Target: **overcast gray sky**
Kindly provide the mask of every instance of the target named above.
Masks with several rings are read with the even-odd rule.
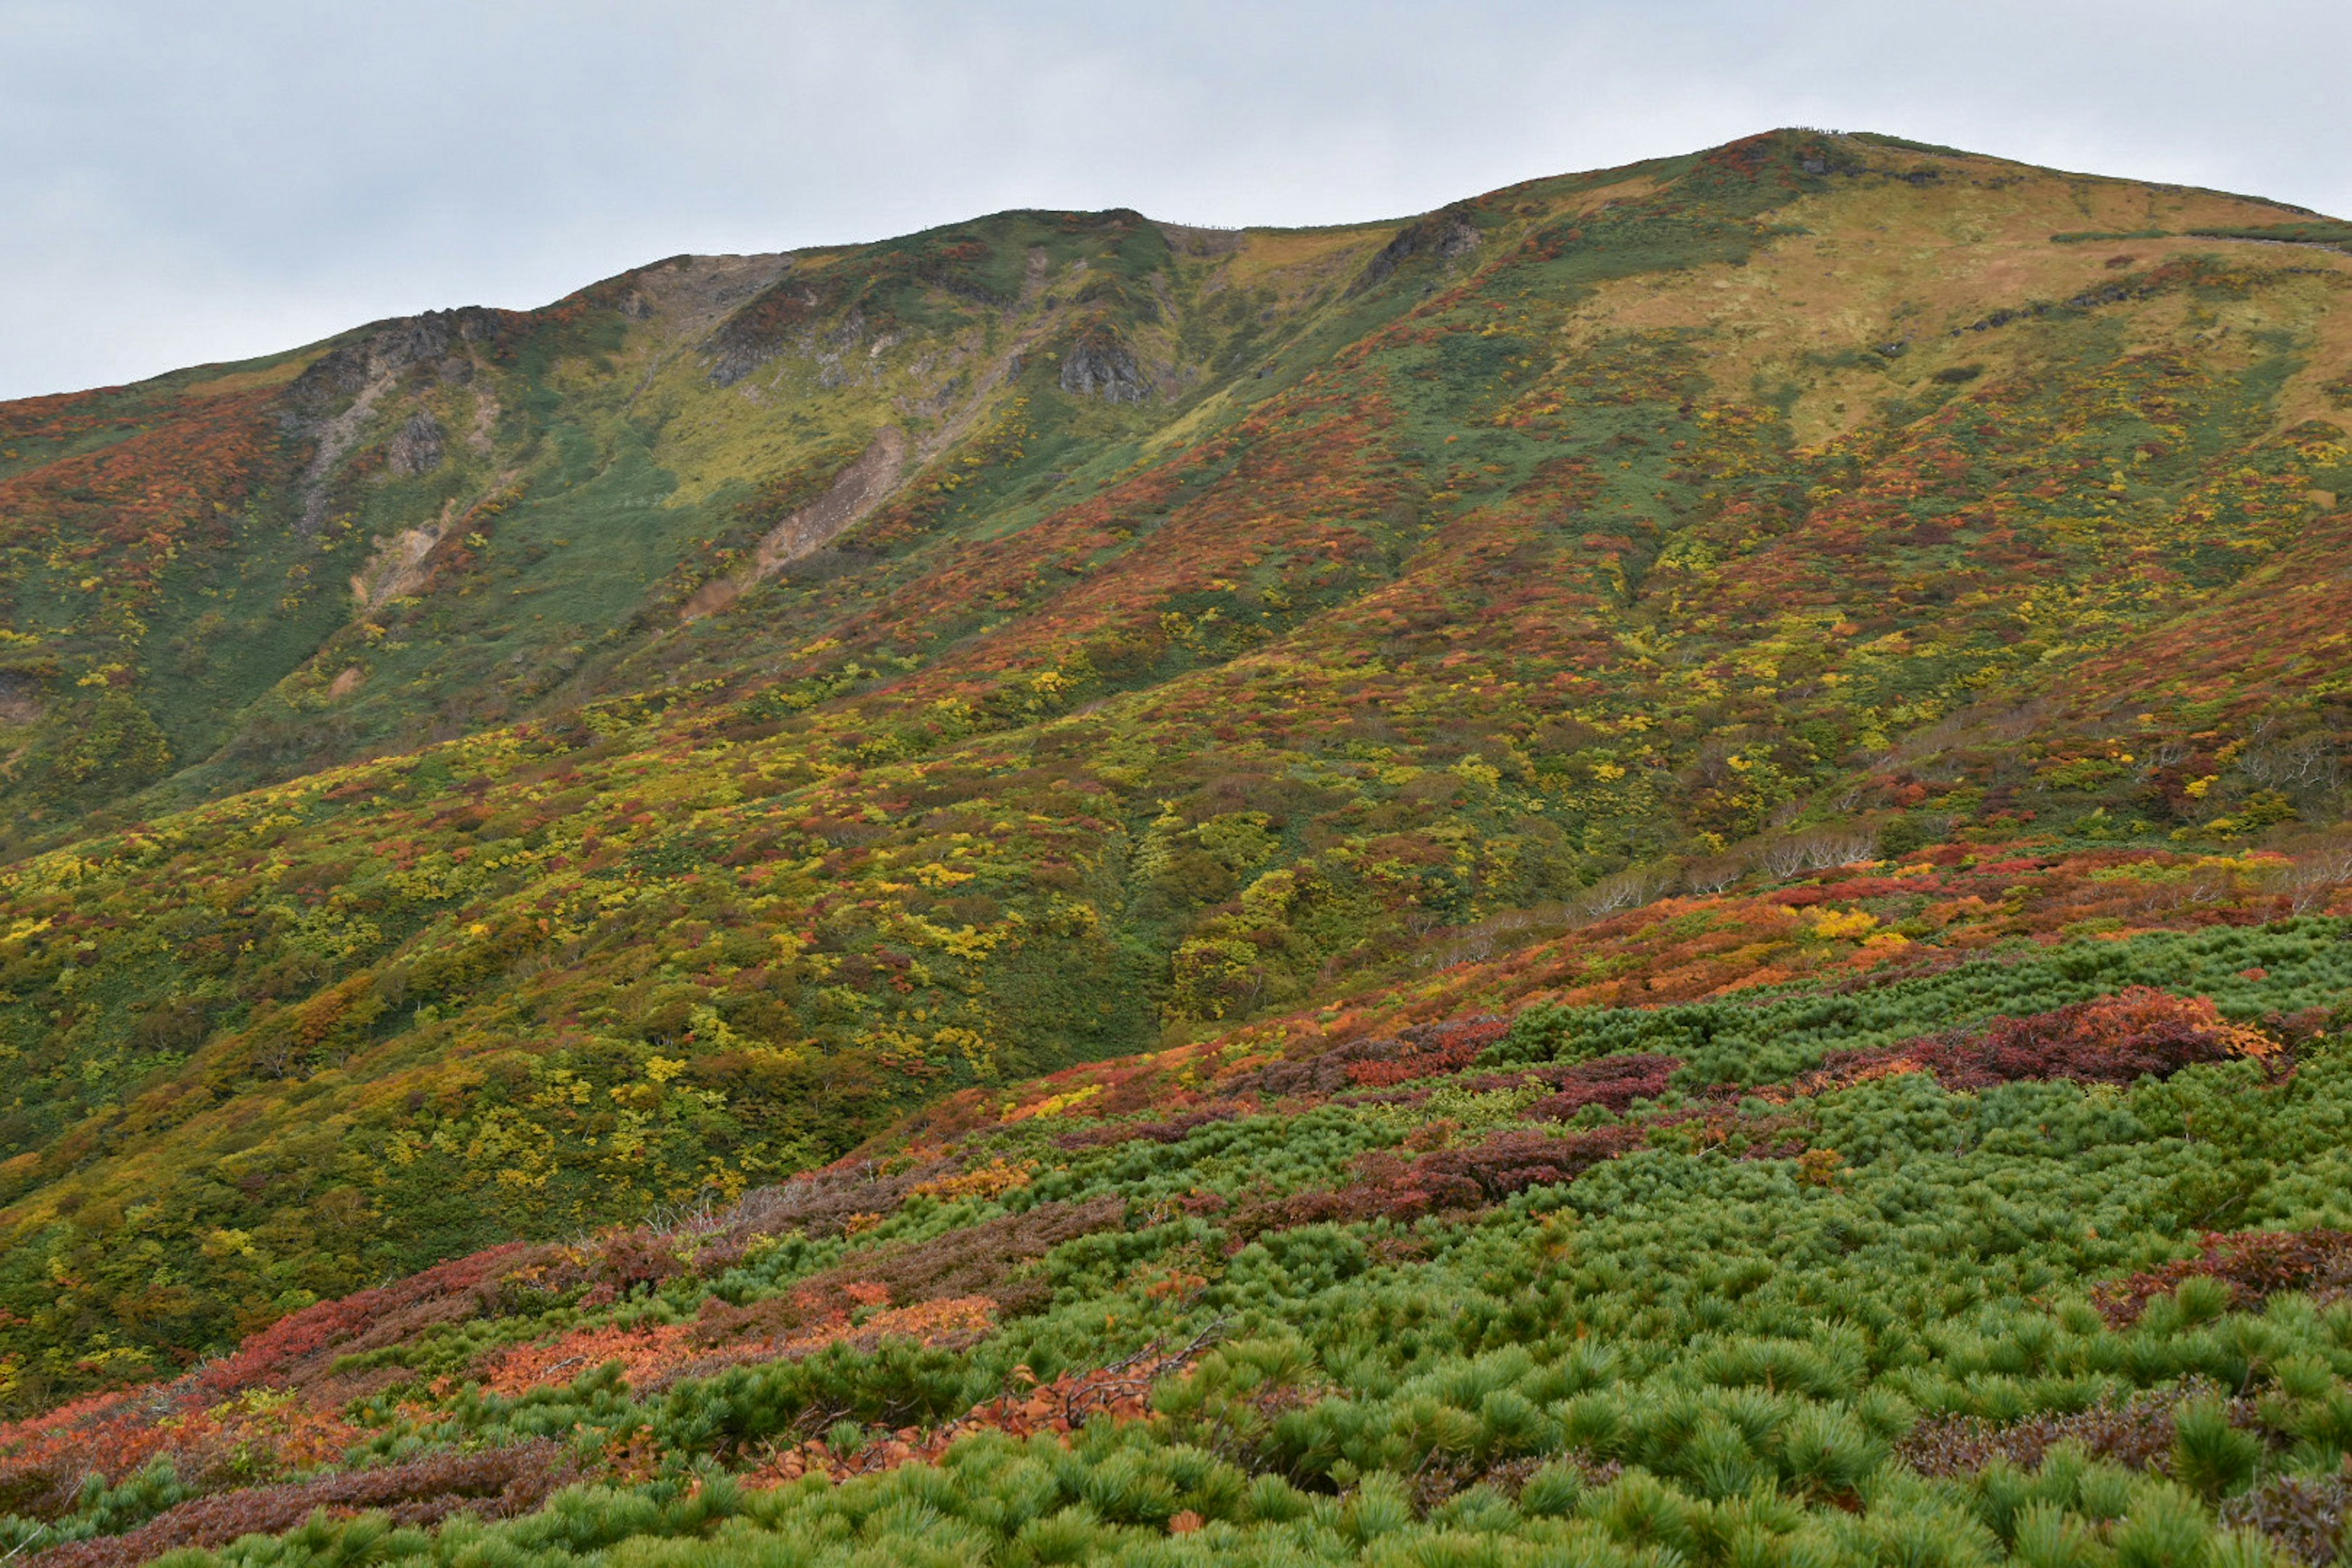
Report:
[[[1780,124],[1871,129],[2070,168],[2222,187],[2352,215],[2344,83],[2352,60],[2352,0],[2005,0],[1675,4],[1675,0],[1339,0],[1294,3],[701,0],[406,0],[389,5],[313,0],[0,0],[0,397],[71,389],[291,346],[374,318],[467,302],[528,307],[630,266],[683,251],[754,251],[884,237],[1009,206],[1129,207],[1192,224],[1318,223],[1405,215],[1519,179],[1690,150]]]

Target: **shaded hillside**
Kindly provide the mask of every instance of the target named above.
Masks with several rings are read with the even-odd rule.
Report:
[[[2250,199],[2058,174],[1878,138],[1778,132],[1700,154],[1510,188],[1400,226],[1311,232],[1175,230],[1129,214],[1015,214],[837,252],[663,262],[533,313],[461,311],[376,326],[278,360],[2,409],[0,721],[19,858],[0,873],[0,1047],[16,1081],[0,1110],[0,1338],[21,1405],[171,1369],[307,1304],[498,1241],[559,1238],[820,1166],[920,1104],[1123,1054],[1494,1002],[1680,1000],[1973,951],[2326,910],[2342,803],[2344,405],[2352,402],[2351,259],[2326,223]],[[1887,904],[1841,928],[1760,895],[1823,867],[1885,858]],[[1606,917],[1638,907],[1683,959],[1605,995]]]

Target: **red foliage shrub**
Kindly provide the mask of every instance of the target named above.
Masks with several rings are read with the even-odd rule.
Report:
[[[2258,1529],[2287,1550],[2294,1559],[2319,1568],[2343,1560],[2347,1543],[2347,1523],[2352,1521],[2352,1470],[2324,1478],[2289,1475],[2272,1475],[2244,1494],[2223,1501],[2219,1513],[2225,1527]]]
[[[2179,1389],[2149,1392],[2071,1414],[2045,1413],[2002,1425],[1974,1416],[1945,1416],[1922,1421],[1896,1446],[1900,1456],[1920,1474],[1937,1479],[1975,1474],[1998,1458],[2029,1470],[2038,1468],[2048,1451],[2062,1443],[2077,1443],[2092,1456],[2141,1470],[2167,1468],[2175,1445],[2175,1413],[2183,1402],[2215,1392],[2210,1384]]]
[[[1405,1031],[1403,1038],[1412,1050],[1384,1059],[1366,1059],[1350,1063],[1346,1070],[1349,1080],[1364,1087],[1385,1087],[1418,1079],[1458,1071],[1471,1065],[1478,1056],[1507,1032],[1508,1023],[1497,1017],[1486,1016],[1457,1023],[1433,1026]]]
[[[1130,1142],[1148,1142],[1164,1145],[1181,1142],[1199,1128],[1232,1120],[1242,1113],[1239,1107],[1221,1106],[1188,1112],[1162,1121],[1108,1124],[1062,1135],[1055,1141],[1063,1149],[1072,1151],[1109,1146]]]
[[[1504,1131],[1470,1148],[1438,1150],[1408,1160],[1388,1150],[1367,1154],[1357,1161],[1360,1180],[1344,1189],[1305,1192],[1246,1205],[1227,1225],[1237,1242],[1276,1231],[1318,1223],[1349,1223],[1380,1218],[1403,1222],[1439,1211],[1481,1208],[1536,1185],[1568,1184],[1595,1165],[1643,1145],[1646,1133],[1638,1127],[1612,1127],[1567,1137],[1517,1130]]]
[[[1554,1085],[1559,1091],[1528,1107],[1528,1117],[1565,1121],[1588,1106],[1598,1105],[1622,1113],[1635,1099],[1655,1099],[1664,1092],[1672,1074],[1682,1066],[1682,1058],[1665,1055],[1648,1054],[1605,1058],[1568,1067],[1542,1069],[1536,1076]]]
[[[2257,1031],[2225,1021],[2210,997],[2181,998],[2150,987],[2133,987],[2115,996],[2095,999],[2025,1018],[1996,1020],[1968,1058],[1954,1052],[1955,1087],[1975,1087],[2027,1078],[2067,1078],[2080,1081],[2132,1082],[2143,1076],[2163,1077],[2192,1064],[2243,1057],[2263,1059],[2276,1052],[2275,1045]]]
[[[2263,1019],[2263,1032],[2278,1041],[2290,1052],[2299,1049],[2328,1032],[2334,1023],[2334,1013],[2326,1007],[2310,1007],[2289,1014],[2270,1013]]]
[[[57,1464],[37,1465],[12,1464],[0,1467],[0,1512],[34,1520],[53,1520],[74,1510],[82,1477],[73,1467]]]
[[[1394,1156],[1378,1152],[1360,1160],[1358,1168],[1372,1180],[1391,1179],[1407,1189],[1427,1191],[1433,1207],[1471,1207],[1496,1202],[1533,1186],[1570,1183],[1588,1169],[1643,1144],[1645,1133],[1639,1128],[1614,1127],[1563,1137],[1517,1130],[1503,1131],[1471,1148],[1438,1150],[1391,1166]]]
[[[1357,1065],[1389,1061],[1407,1049],[1402,1042],[1391,1039],[1360,1039],[1345,1042],[1300,1059],[1274,1062],[1239,1074],[1218,1084],[1219,1091],[1230,1095],[1257,1094],[1271,1097],[1328,1095],[1357,1084],[1350,1069]]]
[[[395,1465],[301,1482],[221,1493],[180,1504],[126,1534],[66,1543],[27,1558],[24,1568],[130,1568],[179,1547],[219,1547],[247,1533],[279,1533],[298,1526],[318,1510],[336,1518],[381,1510],[398,1526],[431,1526],[463,1511],[493,1520],[531,1511],[577,1474],[569,1452],[562,1444],[543,1439],[509,1447],[471,1453],[442,1452]]]
[[[544,1250],[529,1244],[513,1242],[446,1262],[398,1282],[301,1310],[245,1340],[233,1354],[197,1372],[191,1380],[194,1388],[215,1396],[271,1382],[289,1382],[343,1353],[404,1341],[419,1329],[434,1323],[465,1321],[491,1307],[494,1282]]]
[[[559,1290],[583,1284],[601,1288],[617,1298],[642,1285],[656,1285],[686,1271],[688,1266],[670,1238],[643,1226],[613,1232],[583,1247],[570,1248],[554,1259],[537,1282],[547,1288]]]
[[[1184,1369],[1208,1347],[1206,1336],[1172,1353],[1158,1343],[1114,1365],[1075,1373],[987,1401],[944,1426],[927,1432],[913,1428],[878,1431],[876,1439],[845,1458],[824,1440],[812,1440],[776,1454],[747,1479],[754,1485],[781,1485],[814,1472],[836,1480],[893,1468],[911,1461],[936,1461],[954,1441],[971,1432],[989,1428],[1024,1438],[1044,1432],[1066,1438],[1098,1415],[1113,1420],[1145,1420],[1150,1389],[1160,1377]]]
[[[1490,1015],[1454,1023],[1418,1026],[1402,1030],[1399,1038],[1360,1038],[1348,1040],[1299,1058],[1271,1063],[1227,1079],[1217,1085],[1221,1095],[1257,1094],[1274,1097],[1328,1095],[1351,1087],[1386,1087],[1413,1079],[1462,1070],[1508,1031],[1508,1022]]]
[[[2095,1301],[2112,1326],[2122,1328],[2136,1322],[2152,1299],[2173,1292],[2182,1281],[2198,1275],[2219,1279],[2229,1285],[2232,1308],[2246,1309],[2279,1292],[2305,1291],[2325,1301],[2352,1297],[2352,1231],[2323,1228],[2299,1232],[2256,1231],[2205,1234],[2200,1239],[2200,1255],[2101,1285],[2095,1292]]]
[[[1938,891],[1938,883],[1926,879],[1906,879],[1885,877],[1867,877],[1855,879],[1829,885],[1820,889],[1824,901],[1851,902],[1869,899]]]
[[[735,1307],[715,1300],[707,1303],[691,1334],[696,1342],[710,1346],[761,1339],[771,1342],[804,1326],[846,1321],[856,1305],[907,1306],[952,1298],[987,1298],[1009,1316],[1037,1310],[1051,1295],[1046,1286],[1017,1277],[1021,1267],[1075,1237],[1118,1226],[1126,1218],[1126,1199],[1114,1194],[1078,1203],[1049,1203],[960,1228],[925,1241],[893,1243],[850,1254],[834,1268],[810,1277],[788,1292]],[[874,1292],[870,1302],[857,1300],[864,1291]]]
[[[2021,1018],[1999,1018],[1981,1033],[1933,1036],[1896,1046],[1830,1053],[1820,1069],[1799,1081],[1796,1092],[1810,1093],[1902,1071],[1930,1071],[1951,1088],[1975,1089],[2017,1080],[2059,1079],[2127,1085],[2145,1076],[2163,1078],[2194,1064],[2242,1058],[2267,1060],[2281,1051],[2277,1044],[2256,1030],[2227,1022],[2209,997],[2182,998],[2150,987],[2132,987],[2126,992]]]

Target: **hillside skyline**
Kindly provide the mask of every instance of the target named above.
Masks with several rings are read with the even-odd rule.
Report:
[[[824,5],[727,0],[663,22],[604,4],[411,7],[407,24],[247,0],[196,16],[170,7],[15,5],[0,11],[0,121],[20,154],[0,176],[14,242],[0,261],[0,395],[46,395],[263,352],[368,320],[468,301],[521,309],[658,254],[763,251],[913,231],[993,208],[1135,206],[1178,223],[1349,222],[1423,209],[1472,189],[1716,143],[1773,123],[1870,128],[2050,165],[2255,192],[2333,213],[2352,209],[2334,142],[2327,63],[2352,47],[2341,8],[2283,0],[2235,7],[1974,7],[1688,5],[1646,14],[1607,4],[1481,0],[1438,26],[1399,6],[1195,7],[1182,14],[1106,13],[1032,0],[964,8],[899,0],[844,16]]]
[[[1407,224],[1465,198],[1449,195],[1429,208],[1327,218],[1311,223],[1188,221],[1123,201],[1100,208],[1028,205],[959,214],[902,231],[856,237],[826,236],[773,248],[677,251],[659,258],[724,262],[760,262],[796,256],[856,250],[995,219],[1037,215],[1096,216],[1131,212],[1160,227],[1214,234],[1294,233],[1368,229]],[[485,310],[524,315],[558,305],[659,263],[637,259],[609,274],[516,301],[456,296],[341,324],[328,332],[295,342],[274,341],[236,357],[179,363],[132,380],[0,395],[1,402],[129,390],[188,374],[232,370],[322,346],[355,332],[422,317]],[[2237,190],[2172,181],[2148,181],[2103,169],[2044,166],[2021,156],[1977,149],[1942,149],[2080,178],[2148,184],[2158,189],[2219,196],[2275,208],[2284,215],[2329,219],[2338,215],[2255,190]],[[1936,145],[1875,126],[1830,130],[1801,125],[1784,125],[1733,137],[1734,142],[1777,134],[1864,135],[1903,145]],[[1534,173],[1486,189],[1482,195],[1563,176],[1570,170]],[[1678,154],[1654,153],[1614,167],[1662,161]],[[1688,156],[1711,150],[1717,143],[1686,151]]]

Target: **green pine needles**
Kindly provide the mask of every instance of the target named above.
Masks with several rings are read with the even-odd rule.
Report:
[[[816,1184],[692,1237],[605,1247],[637,1282],[615,1295],[546,1272],[519,1314],[490,1290],[394,1348],[285,1363],[272,1411],[373,1380],[342,1411],[357,1439],[341,1458],[272,1459],[247,1438],[247,1479],[180,1459],[40,1500],[12,1479],[9,1537],[38,1568],[112,1568],[168,1550],[174,1568],[517,1564],[1252,1563],[1729,1565],[2319,1563],[2340,1544],[2352,1400],[2352,1047],[2305,1008],[2345,946],[2338,924],[2312,921],[2053,952],[1858,990],[1649,1012],[1535,1014],[1454,1072],[1317,1095],[1141,1121],[1072,1109],[982,1126],[913,1167],[920,1182],[862,1174],[876,1207],[850,1227]],[[2160,967],[2203,980],[2270,1053],[2210,1060],[2128,1083],[2075,1080],[2046,1052],[2033,1075],[1963,1089],[1912,1064],[1843,1080],[1818,1064],[1926,1050],[1922,1025],[1949,1041],[2032,1037],[2033,1018],[2165,1017],[2127,984]],[[1568,1179],[1381,1210],[1370,1201],[1240,1235],[1239,1215],[1428,1178],[1451,1153],[1606,1132],[1616,1152]],[[1655,1094],[1580,1110],[1581,1131],[1432,1118],[1512,1077],[1668,1045],[1689,1054]],[[1003,1303],[991,1330],[858,1333],[857,1324],[920,1323],[979,1279]],[[2184,1196],[2219,1160],[2242,1187],[2228,1236],[2204,1236]],[[1737,1057],[1738,1089],[1712,1089],[1704,1052]],[[696,1363],[756,1332],[741,1365]],[[973,1233],[1010,1258],[973,1274]]]

